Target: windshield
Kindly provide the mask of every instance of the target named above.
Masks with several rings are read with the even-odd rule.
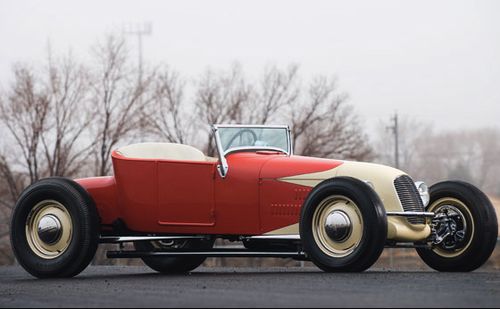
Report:
[[[291,151],[288,127],[284,126],[217,126],[217,133],[219,137],[220,146],[224,153],[234,149],[248,148],[263,149],[272,149],[281,150],[289,155]]]

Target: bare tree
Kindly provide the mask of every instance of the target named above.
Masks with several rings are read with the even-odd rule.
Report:
[[[368,142],[368,138],[364,134],[352,109],[346,102],[347,96],[343,93],[339,93],[337,90],[335,79],[320,76],[315,78],[311,83],[306,96],[301,103],[298,104],[291,109],[291,121],[293,140],[297,153],[308,156],[331,157],[359,160],[366,160],[372,157],[372,150]]]
[[[93,110],[97,113],[91,126],[96,129],[95,134],[96,138],[94,155],[96,160],[96,175],[106,175],[110,172],[111,152],[119,142],[144,126],[144,113],[151,98],[146,96],[154,75],[153,73],[144,74],[145,78],[137,82],[137,69],[131,69],[125,40],[121,37],[109,35],[106,39],[95,46],[93,54],[96,60],[96,69],[93,73],[92,78],[91,103]]]
[[[47,165],[47,174],[51,176],[75,176],[86,160],[94,142],[83,136],[87,129],[92,118],[92,114],[87,105],[87,98],[89,90],[89,82],[87,70],[73,58],[71,54],[59,60],[53,60],[50,50],[47,71],[48,78],[45,86],[47,90],[49,104],[49,115],[46,125],[46,130],[41,137],[44,153],[44,158]]]
[[[190,132],[191,124],[195,121],[189,117],[187,111],[187,103],[185,99],[185,94],[186,82],[182,80],[179,73],[174,71],[167,67],[161,73],[156,76],[153,86],[152,104],[149,106],[150,110],[146,115],[147,119],[147,125],[146,129],[150,129],[154,134],[159,136],[169,142],[178,143],[187,143],[190,137]]]
[[[292,128],[293,141],[296,148],[296,152],[305,155],[327,157],[335,157],[361,160],[371,158],[372,151],[367,138],[363,133],[352,108],[346,102],[346,95],[337,91],[335,80],[324,77],[317,77],[310,84],[307,92],[303,94],[298,72],[298,66],[292,65],[285,70],[274,67],[267,69],[258,83],[258,88],[251,82],[247,82],[239,66],[234,67],[229,74],[215,74],[209,70],[198,85],[196,102],[199,116],[203,118],[207,124],[220,123],[237,123],[248,122],[254,124],[265,124],[271,121],[277,121],[290,124]],[[212,136],[209,136],[207,148],[209,155],[213,155],[214,151]]]
[[[240,65],[233,65],[232,69],[228,72],[215,73],[208,69],[198,82],[195,100],[198,116],[208,125],[222,123],[241,123],[243,119],[243,112],[245,108],[251,108],[249,100],[251,89],[247,84]],[[209,157],[215,153],[212,134],[208,134],[208,142],[205,147]]]
[[[298,98],[300,93],[300,87],[298,79],[298,65],[294,64],[289,66],[286,70],[282,70],[275,66],[269,67],[265,70],[258,87],[256,87],[253,107],[249,109],[249,123],[258,124],[266,124],[274,120],[280,116],[282,110],[294,104]],[[278,119],[282,121],[284,119]]]
[[[500,171],[500,164],[498,160],[500,153],[500,133],[498,129],[488,128],[442,132],[434,132],[432,125],[407,117],[402,117],[399,122],[400,150],[400,157],[401,169],[407,172],[415,179],[424,180],[430,184],[447,179],[456,179],[471,182],[487,192],[496,194],[500,193],[500,182],[496,176]],[[379,138],[375,145],[379,161],[386,164],[394,164],[393,139],[385,124],[381,123],[379,130]]]
[[[74,176],[80,167],[89,147],[81,147],[81,137],[87,128],[91,118],[86,115],[85,97],[88,91],[88,86],[85,69],[74,60],[70,55],[59,61],[53,61],[49,51],[49,61],[44,74],[36,74],[34,69],[24,65],[18,65],[14,70],[15,79],[8,95],[8,99],[0,103],[0,121],[7,129],[16,147],[9,147],[9,156],[2,156],[4,177],[12,176],[12,165],[18,163],[17,150],[22,155],[20,174],[27,173],[30,184],[42,177],[51,176]],[[12,188],[11,192],[18,194],[19,189]],[[10,179],[7,184],[14,187],[14,182]]]
[[[477,183],[480,187],[484,188],[490,192],[500,194],[500,180],[497,178],[500,173],[500,163],[498,158],[500,157],[500,132],[498,129],[490,128],[485,128],[483,129],[479,129],[471,132],[467,140],[470,141],[475,154],[473,161],[474,170],[476,173],[476,179]]]
[[[0,154],[0,177],[2,180],[3,184],[0,188],[0,209],[3,205],[3,207],[12,208],[14,202],[19,195],[22,188],[22,182],[20,178],[12,170],[4,154]]]
[[[445,132],[440,134],[436,134],[427,138],[434,146],[432,149],[427,148],[427,152],[422,152],[423,161],[431,162],[434,161],[442,165],[440,179],[450,178],[463,180],[471,182],[488,192],[495,193],[500,186],[500,182],[496,176],[500,171],[500,164],[497,159],[500,155],[500,134],[498,130],[489,128],[472,130]],[[429,172],[429,168],[424,169]]]
[[[50,105],[49,98],[47,93],[40,84],[39,79],[28,66],[18,64],[14,69],[14,83],[6,101],[0,101],[0,119],[14,140],[14,144],[20,151],[24,167],[28,173],[30,183],[34,182],[40,178],[40,171],[39,158],[42,140],[42,136],[47,128],[47,117]]]

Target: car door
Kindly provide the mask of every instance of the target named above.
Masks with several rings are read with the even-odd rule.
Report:
[[[215,163],[211,162],[158,161],[158,195],[159,217],[159,224],[164,226],[209,227],[215,225],[214,177],[215,169]]]

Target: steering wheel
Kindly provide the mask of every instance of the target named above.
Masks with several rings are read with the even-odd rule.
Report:
[[[250,136],[251,134],[253,140],[252,140],[250,144],[252,145],[256,142],[258,138],[255,132],[249,129],[243,129],[233,136],[226,146],[225,149],[229,149],[230,147],[235,141],[238,137],[240,140],[240,146],[241,144],[242,138],[244,133],[250,133]]]

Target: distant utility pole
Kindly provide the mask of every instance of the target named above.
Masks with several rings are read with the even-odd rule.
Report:
[[[392,123],[393,121],[393,125],[388,127],[393,133],[394,134],[395,146],[395,151],[394,155],[395,159],[395,166],[398,170],[399,168],[399,133],[398,116],[397,111],[391,119]]]
[[[124,25],[124,33],[129,35],[133,35],[137,36],[138,42],[138,84],[140,85],[142,84],[143,64],[143,59],[142,42],[143,36],[152,34],[152,26],[150,22],[146,23],[140,24],[128,24]]]
[[[394,123],[390,126],[386,128],[390,130],[391,130],[394,135],[395,145],[394,153],[395,161],[395,166],[398,170],[399,168],[399,129],[398,118],[398,114],[396,111],[393,117],[391,117],[391,122]],[[390,248],[389,251],[389,255],[390,267],[393,268],[394,260],[394,248]]]

